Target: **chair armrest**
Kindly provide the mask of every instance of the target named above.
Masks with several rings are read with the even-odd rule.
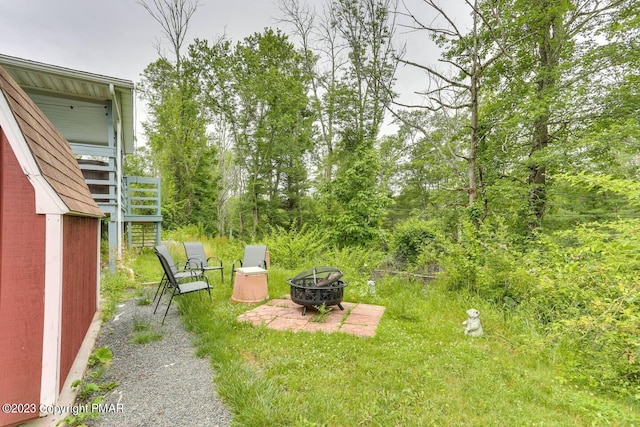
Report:
[[[201,261],[198,259],[189,259],[185,264],[185,269],[182,271],[187,271],[191,272],[191,276],[182,278],[182,280],[191,280],[195,278],[199,278],[206,277],[204,273],[204,269],[203,269]]]
[[[203,268],[203,264],[201,260],[197,258],[190,258],[185,264],[185,269],[192,269],[190,270],[198,269],[202,270]]]
[[[215,262],[215,263],[219,264],[220,267],[223,267],[222,259],[218,257],[213,256],[208,258],[207,259],[207,263],[210,264],[211,262]]]

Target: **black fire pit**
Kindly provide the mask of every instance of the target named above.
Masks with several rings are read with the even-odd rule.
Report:
[[[302,314],[304,316],[308,307],[318,307],[323,305],[327,306],[336,305],[343,311],[341,303],[343,298],[343,293],[347,283],[341,280],[342,272],[335,267],[314,267],[300,273],[293,278],[288,280],[290,287],[290,292],[291,300],[300,305],[304,306]]]

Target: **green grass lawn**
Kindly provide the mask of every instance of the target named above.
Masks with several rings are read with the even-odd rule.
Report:
[[[345,288],[345,300],[383,305],[386,309],[374,338],[361,338],[341,333],[284,332],[237,322],[235,317],[255,306],[230,303],[231,289],[228,280],[222,285],[218,274],[211,273],[214,303],[198,295],[188,295],[176,299],[186,327],[193,332],[199,356],[210,358],[215,374],[215,387],[234,414],[234,424],[241,426],[511,426],[640,425],[640,410],[636,405],[610,397],[594,395],[562,381],[554,369],[552,359],[563,355],[542,347],[540,339],[524,317],[505,318],[502,311],[466,295],[449,293],[436,287],[395,278],[378,281],[376,296],[367,295],[360,284]],[[270,298],[279,298],[288,293],[286,280],[298,273],[273,266],[269,271]],[[472,339],[463,334],[466,309],[472,306],[481,310],[485,337]],[[159,264],[151,252],[137,258],[134,266],[141,282],[160,274]],[[344,277],[347,282],[362,283],[361,278]],[[150,284],[144,292],[153,294],[156,287]]]

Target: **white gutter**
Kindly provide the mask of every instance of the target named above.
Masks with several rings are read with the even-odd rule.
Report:
[[[27,71],[33,71],[41,73],[50,74],[65,78],[78,79],[93,83],[116,85],[133,89],[134,83],[128,80],[77,70],[67,68],[58,66],[20,58],[7,55],[0,54],[0,64],[7,66],[21,69]]]
[[[110,82],[109,88],[114,106],[115,106],[116,134],[116,190],[117,204],[116,215],[117,231],[116,235],[117,247],[117,256],[118,260],[122,260],[122,115],[119,101],[116,96],[114,85]]]

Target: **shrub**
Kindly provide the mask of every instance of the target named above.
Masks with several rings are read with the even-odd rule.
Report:
[[[394,231],[392,242],[392,250],[394,258],[401,266],[406,265],[415,265],[419,258],[422,264],[429,264],[434,262],[438,254],[442,252],[441,237],[438,228],[434,221],[429,221],[412,218],[399,225]]]
[[[295,269],[309,266],[308,263],[316,263],[323,252],[327,250],[327,235],[316,227],[308,227],[306,224],[299,228],[295,224],[288,230],[280,226],[272,226],[264,240],[268,247],[270,254],[271,262],[285,268]]]
[[[468,290],[489,301],[512,308],[526,298],[531,289],[537,285],[537,279],[532,273],[530,266],[523,261],[524,255],[509,240],[506,229],[499,218],[493,218],[492,223],[488,221],[478,229],[469,221],[462,223],[458,234],[454,240],[450,239],[444,240],[443,249],[438,257],[439,263],[444,273],[439,276],[439,281],[444,283],[449,290]]]
[[[173,230],[166,230],[163,232],[165,240],[172,240],[180,242],[186,241],[199,240],[206,237],[206,233],[204,225],[201,223],[196,224],[185,225]]]
[[[637,326],[640,319],[639,282],[637,277],[640,270],[640,242],[637,238],[640,233],[640,220],[622,220],[613,223],[603,224],[596,223],[579,226],[569,231],[558,232],[542,240],[540,251],[534,255],[539,266],[540,284],[534,291],[531,299],[546,326],[549,341],[565,350],[564,373],[566,377],[594,388],[618,394],[631,395],[640,400],[640,342],[637,332]]]

